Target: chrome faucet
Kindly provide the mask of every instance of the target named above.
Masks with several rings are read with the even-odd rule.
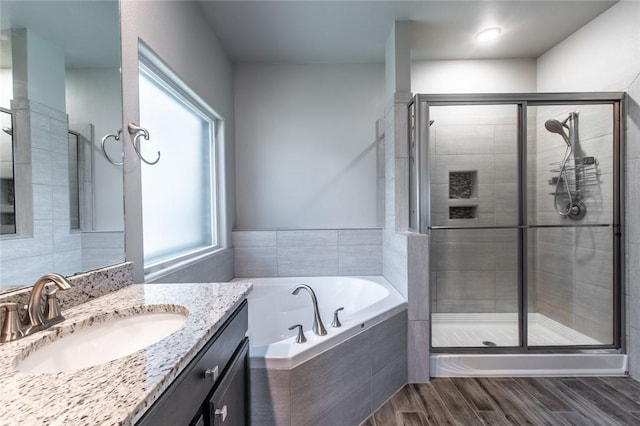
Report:
[[[16,302],[9,302],[0,304],[0,309],[6,309],[3,323],[1,324],[0,343],[4,343],[16,340],[41,330],[47,329],[53,325],[64,320],[60,312],[56,296],[57,289],[65,290],[71,287],[70,283],[63,277],[58,274],[48,274],[41,277],[32,288],[28,304],[21,321],[20,308]],[[43,308],[42,297],[45,286],[50,282],[55,283],[58,288],[46,293],[46,306]]]
[[[61,290],[65,290],[71,288],[71,284],[61,275],[52,273],[44,275],[36,282],[31,291],[29,301],[27,307],[27,312],[23,320],[23,324],[26,328],[24,332],[26,336],[31,333],[48,327],[64,319],[57,309],[51,309],[51,311],[57,311],[55,315],[50,317],[45,317],[45,310],[42,303],[42,295],[46,284],[53,282]],[[55,297],[55,290],[47,295],[47,306],[56,301],[50,301],[50,296]]]
[[[319,311],[318,306],[317,299],[315,293],[311,287],[305,284],[300,284],[293,290],[291,294],[297,295],[302,288],[308,291],[311,297],[313,306],[314,314],[314,321],[312,329],[316,335],[323,336],[327,334],[327,332],[322,322]]]

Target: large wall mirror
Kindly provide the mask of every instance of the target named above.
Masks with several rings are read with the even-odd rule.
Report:
[[[117,137],[122,121],[122,94],[120,68],[120,25],[118,1],[3,1],[0,7],[0,291],[33,284],[38,277],[51,271],[67,275],[122,262],[124,258],[123,185],[122,170],[122,140]]]

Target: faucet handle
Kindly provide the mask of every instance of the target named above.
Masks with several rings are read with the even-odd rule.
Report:
[[[292,329],[298,328],[298,333],[296,339],[296,343],[305,343],[307,340],[303,332],[303,327],[301,324],[297,324],[287,328],[290,330],[294,330]]]
[[[46,293],[46,304],[44,310],[44,316],[48,326],[65,320],[61,313],[56,293],[58,289],[55,288]]]
[[[0,343],[4,343],[16,340],[23,337],[23,333],[18,310],[18,304],[13,302],[0,303],[0,309],[4,308],[6,311],[3,324],[2,325],[2,330],[0,334]]]
[[[342,325],[339,319],[339,317],[338,315],[340,311],[344,310],[344,307],[340,307],[334,311],[334,315],[333,320],[331,324],[332,327],[337,328],[341,327]]]

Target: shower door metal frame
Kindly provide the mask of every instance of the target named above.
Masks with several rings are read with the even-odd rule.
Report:
[[[570,92],[564,93],[457,94],[416,94],[408,104],[410,122],[408,128],[409,160],[413,155],[415,176],[409,176],[409,231],[427,234],[432,230],[457,229],[513,229],[518,231],[518,346],[486,347],[433,347],[430,332],[429,343],[431,353],[516,353],[520,352],[573,353],[598,349],[616,353],[625,351],[626,344],[622,330],[624,311],[622,284],[624,280],[624,232],[623,198],[624,182],[622,156],[624,149],[624,92]],[[590,105],[612,104],[613,110],[613,208],[611,224],[575,224],[571,227],[611,227],[613,232],[613,343],[600,345],[529,346],[527,342],[528,320],[527,231],[531,229],[567,227],[563,225],[528,225],[527,208],[527,110],[530,106],[574,105]],[[515,105],[518,109],[517,155],[519,188],[518,193],[518,226],[484,226],[478,227],[432,226],[431,221],[429,151],[429,108],[433,106],[468,106],[473,105]],[[434,311],[430,309],[431,325]],[[429,304],[431,307],[431,294],[429,290]],[[416,144],[411,146],[412,139]]]

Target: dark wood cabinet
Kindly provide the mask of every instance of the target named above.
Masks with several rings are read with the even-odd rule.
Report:
[[[245,300],[242,304],[166,390],[135,425],[140,426],[175,425],[188,425],[201,426],[220,425],[224,426],[233,425],[241,426],[247,424],[247,410],[248,338],[245,337],[248,329],[248,310],[247,303]],[[216,410],[220,410],[216,416]]]
[[[246,397],[247,393],[248,349],[249,349],[248,338],[246,338],[233,359],[233,362],[213,393],[209,401],[207,409],[208,411],[209,426],[242,426],[248,424]]]

